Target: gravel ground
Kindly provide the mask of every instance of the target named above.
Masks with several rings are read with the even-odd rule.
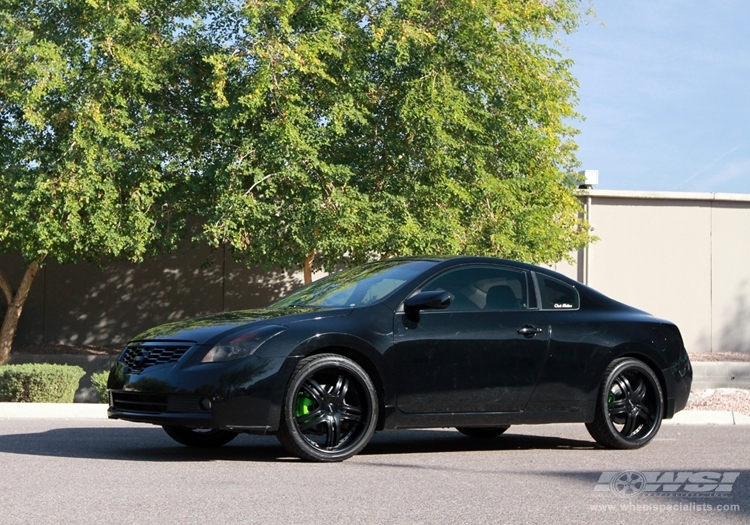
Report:
[[[750,362],[750,353],[740,352],[713,352],[709,353],[694,353],[690,354],[690,361],[695,362]]]
[[[731,411],[750,416],[750,391],[746,390],[730,388],[721,388],[717,389],[709,389],[702,391],[692,392],[685,410],[708,410]]]

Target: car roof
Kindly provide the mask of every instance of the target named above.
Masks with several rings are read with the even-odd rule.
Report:
[[[541,272],[557,277],[561,277],[567,282],[574,284],[582,284],[577,281],[571,279],[551,269],[536,265],[514,260],[485,256],[460,256],[421,256],[399,257],[386,260],[423,261],[433,261],[439,263],[439,267],[474,263],[498,264],[512,266],[528,270]]]

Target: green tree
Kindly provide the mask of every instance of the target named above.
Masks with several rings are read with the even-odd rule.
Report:
[[[184,229],[184,211],[189,193],[189,158],[195,145],[189,142],[202,120],[191,108],[192,92],[205,90],[190,83],[190,63],[199,68],[203,61],[184,59],[196,54],[194,45],[178,45],[179,40],[192,41],[198,5],[196,1],[152,0],[0,0],[0,217],[0,251],[21,253],[27,269],[17,289],[0,271],[0,285],[8,304],[0,333],[0,364],[7,362],[18,321],[36,273],[48,259],[69,262],[81,260],[101,261],[103,257],[140,260],[144,255],[172,247]],[[188,74],[181,68],[186,61]]]
[[[307,281],[313,267],[357,262],[374,257],[422,253],[495,255],[535,262],[555,262],[590,240],[570,173],[577,164],[570,120],[575,118],[576,82],[553,39],[561,32],[573,32],[583,15],[576,0],[401,0],[383,3],[364,0],[329,0],[321,2],[250,0],[213,21],[217,49],[208,60],[214,65],[213,92],[204,101],[213,108],[216,152],[202,170],[206,194],[214,195],[202,210],[205,235],[215,246],[227,242],[246,261],[305,267]]]
[[[0,285],[9,304],[0,333],[0,364],[7,360],[19,316],[39,266],[51,258],[64,262],[118,258],[135,259],[173,247],[183,234],[188,210],[200,220],[202,237],[215,246],[228,244],[238,259],[290,268],[304,266],[307,282],[314,268],[356,263],[370,258],[424,253],[497,255],[535,262],[556,261],[589,240],[569,173],[576,164],[572,127],[576,82],[552,38],[575,29],[581,15],[576,0],[323,0],[317,3],[291,0],[0,0],[0,252],[20,252],[28,267],[17,290],[0,272]]]

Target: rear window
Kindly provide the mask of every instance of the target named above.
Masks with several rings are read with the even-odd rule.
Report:
[[[541,298],[541,308],[547,310],[573,310],[579,308],[579,294],[575,288],[554,278],[536,272],[537,281],[539,286]]]

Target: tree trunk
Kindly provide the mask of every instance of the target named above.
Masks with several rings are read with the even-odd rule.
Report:
[[[12,347],[12,343],[17,329],[18,322],[35,276],[39,269],[39,262],[33,262],[27,267],[18,290],[14,293],[10,285],[4,275],[0,272],[0,286],[6,298],[8,306],[5,315],[0,332],[0,365],[6,364],[9,360]]]
[[[308,257],[304,261],[304,268],[303,272],[304,276],[304,284],[306,285],[312,283],[312,264],[315,258],[315,249],[312,249]]]

